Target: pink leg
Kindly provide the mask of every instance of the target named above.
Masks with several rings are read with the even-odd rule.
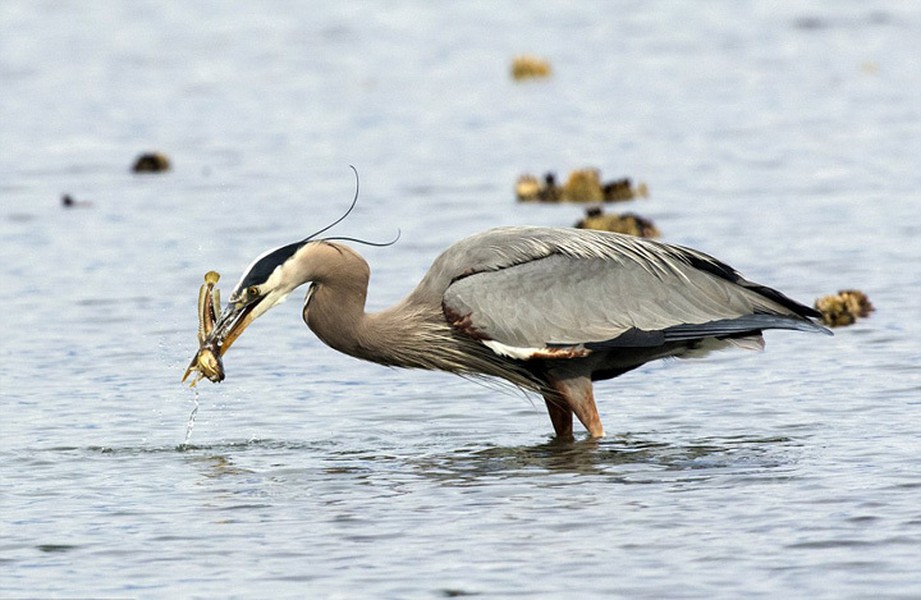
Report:
[[[558,417],[554,415],[554,410],[563,411],[561,401],[567,405],[569,410],[576,415],[592,438],[604,437],[604,429],[594,400],[592,382],[588,377],[572,377],[574,378],[560,379],[550,378],[549,382],[555,393],[549,397],[545,393],[545,400],[557,434],[561,435],[560,429],[557,424]],[[569,434],[572,434],[571,416],[569,422]],[[549,407],[554,403],[554,409]]]
[[[544,398],[552,424],[558,437],[572,437],[573,433],[572,416],[573,414],[567,403],[561,399],[554,396],[545,395]]]

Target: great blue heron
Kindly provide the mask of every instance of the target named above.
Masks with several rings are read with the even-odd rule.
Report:
[[[502,227],[477,234],[453,244],[438,257],[416,288],[395,306],[375,313],[364,312],[370,273],[368,262],[339,238],[318,239],[317,235],[261,254],[245,271],[205,343],[222,356],[248,325],[303,284],[310,283],[302,309],[303,320],[324,343],[348,355],[389,366],[448,371],[465,376],[493,376],[542,395],[557,436],[572,436],[574,414],[593,438],[605,435],[593,396],[593,381],[613,378],[658,358],[699,356],[726,346],[761,349],[763,329],[781,329],[830,332],[812,321],[819,313],[774,289],[751,282],[723,262],[691,248],[601,231],[536,227]]]

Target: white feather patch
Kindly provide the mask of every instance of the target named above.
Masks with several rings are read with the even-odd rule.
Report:
[[[543,350],[538,348],[527,348],[511,346],[492,340],[483,340],[483,344],[485,345],[498,355],[521,360],[526,360]]]

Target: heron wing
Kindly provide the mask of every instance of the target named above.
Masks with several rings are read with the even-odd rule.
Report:
[[[576,353],[614,346],[657,346],[666,342],[728,336],[769,328],[818,329],[806,317],[810,310],[773,290],[744,280],[736,271],[706,255],[678,247],[631,238],[551,232],[559,239],[544,252],[534,252],[531,260],[522,260],[523,252],[517,251],[518,262],[494,259],[466,269],[449,284],[443,294],[443,306],[447,319],[459,330],[482,341],[498,353],[521,358],[567,351]],[[571,250],[584,243],[594,251]],[[548,230],[536,230],[543,236]]]

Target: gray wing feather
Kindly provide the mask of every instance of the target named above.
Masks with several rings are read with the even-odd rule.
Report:
[[[538,228],[506,228],[490,231],[458,243],[439,258],[429,273],[438,272],[445,283],[441,299],[446,312],[465,317],[470,333],[514,347],[525,348],[584,345],[590,348],[617,345],[655,345],[664,341],[719,336],[772,327],[819,329],[804,317],[812,311],[773,290],[749,282],[729,267],[697,251],[635,238],[587,231]],[[661,332],[650,338],[648,332]]]

